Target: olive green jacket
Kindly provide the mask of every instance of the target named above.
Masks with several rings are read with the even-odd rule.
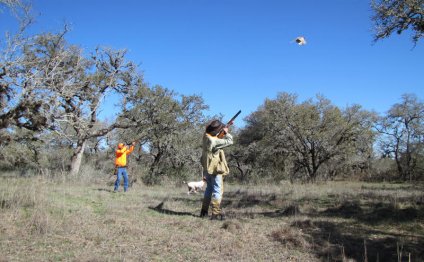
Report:
[[[212,136],[206,132],[203,137],[202,150],[201,163],[204,171],[207,171],[208,174],[215,175],[227,175],[229,172],[227,163],[225,157],[225,155],[222,149],[233,144],[233,137],[228,133],[221,139],[215,136]]]

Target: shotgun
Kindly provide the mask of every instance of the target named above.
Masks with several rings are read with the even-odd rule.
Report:
[[[233,123],[233,122],[238,116],[241,112],[241,110],[239,110],[228,122],[223,128],[226,127],[228,128],[229,127],[234,124]],[[221,129],[217,136],[219,138],[223,138],[225,135],[225,133],[223,129]]]

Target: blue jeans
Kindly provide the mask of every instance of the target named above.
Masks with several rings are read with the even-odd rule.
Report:
[[[217,215],[221,213],[221,203],[223,195],[223,179],[222,175],[211,175],[204,171],[203,175],[206,179],[207,185],[204,195],[204,197],[202,205],[202,211],[206,213],[206,215],[210,204],[212,205],[212,213],[213,215]]]
[[[118,167],[117,178],[115,182],[114,191],[118,191],[118,190],[122,176],[123,176],[124,180],[124,191],[126,192],[128,188],[128,175],[125,167]]]
[[[223,180],[222,175],[211,175],[206,172],[205,171],[204,176],[205,177],[206,177],[207,186],[204,195],[207,198],[211,198],[221,202],[223,193]]]

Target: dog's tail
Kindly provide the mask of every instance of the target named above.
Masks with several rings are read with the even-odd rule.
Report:
[[[183,181],[183,184],[187,184],[187,182],[185,181]]]

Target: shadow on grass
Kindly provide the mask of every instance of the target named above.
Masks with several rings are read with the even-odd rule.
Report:
[[[277,200],[277,196],[274,194],[265,194],[267,195],[259,194],[249,194],[246,192],[235,191],[237,192],[225,192],[223,198],[222,205],[226,207],[237,208],[235,209],[242,208],[247,208],[256,206],[269,207],[274,207],[277,205],[272,202]]]
[[[1,200],[0,203],[0,209],[7,209],[11,207],[12,206],[11,201],[7,200]]]
[[[389,203],[381,203],[381,202],[369,204],[363,208],[361,206],[358,202],[349,202],[347,201],[338,206],[339,207],[329,208],[320,214],[322,215],[332,217],[350,218],[358,220],[360,222],[366,223],[372,225],[388,222],[393,222],[400,223],[413,221],[424,215],[423,207],[419,208],[415,208],[411,207],[400,209],[402,208],[396,208],[393,204]]]
[[[97,187],[97,191],[103,191],[113,193],[113,190],[112,189],[98,188]]]
[[[234,209],[228,208],[223,207],[226,213],[226,216],[233,219],[238,218],[245,218],[254,219],[262,217],[275,218],[289,217],[301,215],[303,214],[297,205],[290,205],[284,208],[278,209],[277,209],[273,211],[257,212],[247,211],[242,212],[234,211]]]
[[[147,207],[150,209],[162,214],[178,216],[187,216],[198,217],[198,216],[192,213],[188,212],[183,212],[175,211],[163,208],[164,202],[161,202],[160,204],[154,207]]]
[[[305,198],[293,201],[289,199],[285,199],[282,195],[269,194],[265,195],[261,194],[250,194],[238,191],[225,193],[222,203],[223,208],[230,210],[235,214],[236,212],[240,216],[253,217],[257,215],[261,215],[274,218],[302,214],[300,211],[302,206],[313,207],[305,215],[328,217],[338,217],[342,218],[355,219],[360,222],[372,225],[389,222],[401,223],[406,222],[412,222],[424,216],[424,202],[420,199],[424,196],[414,196],[398,199],[400,204],[404,203],[410,206],[406,208],[402,208],[396,207],[393,203],[385,201],[379,201],[379,199],[374,197],[366,198],[364,204],[357,200],[340,202],[340,198],[335,195],[331,195],[321,198]],[[262,212],[238,212],[236,211],[253,207],[258,207],[273,210]],[[317,212],[313,211],[317,207],[321,208],[327,208],[323,211]],[[360,199],[363,199],[361,195]]]
[[[349,227],[349,225],[326,221],[312,222],[308,220],[306,221],[293,223],[292,226],[302,229],[304,233],[308,234],[313,238],[314,252],[324,261],[346,261],[346,258],[353,259],[356,261],[424,261],[424,238],[406,236],[399,234],[395,236],[381,231]]]
[[[387,202],[387,197],[380,198],[373,194],[369,195],[358,194],[358,200],[343,201],[347,196],[328,195],[322,198],[293,200],[288,199],[284,201],[283,196],[272,194],[267,195],[259,194],[248,194],[244,192],[231,192],[225,194],[223,204],[228,218],[240,218],[261,219],[261,217],[278,218],[302,216],[302,218],[309,217],[306,221],[296,221],[290,226],[300,228],[303,232],[311,237],[312,251],[324,261],[345,261],[349,259],[356,261],[424,261],[424,237],[418,233],[423,230],[418,228],[416,232],[412,232],[413,229],[407,230],[396,230],[404,225],[410,228],[422,224],[424,216],[424,207],[421,195],[416,196],[397,198],[399,205],[394,205],[391,201]],[[272,209],[270,211],[260,212],[244,210],[246,208],[252,208],[257,207]],[[312,207],[305,211],[300,208],[305,207]]]
[[[278,209],[274,211],[251,213],[253,212],[234,212],[231,210],[242,209],[257,206],[276,207],[275,203],[271,202],[276,200],[276,194],[264,195],[247,194],[246,192],[238,192],[229,192],[224,194],[224,198],[221,204],[224,210],[226,211],[228,218],[251,218],[259,216],[273,217],[286,216],[290,216],[300,214],[300,209],[296,206],[290,206]],[[163,207],[164,202],[161,202],[157,207],[149,207],[149,209],[154,210],[160,213],[171,215],[184,215],[197,217],[198,216],[188,212],[182,212],[165,209]],[[203,196],[194,198],[188,197],[173,197],[168,200],[182,202],[191,206],[198,205],[200,210]]]
[[[173,197],[175,198],[171,198],[171,200],[185,203],[191,205],[199,205],[199,209],[202,202],[203,197],[201,198],[189,198],[177,197]]]
[[[360,189],[373,191],[377,190],[392,191],[397,192],[400,190],[420,190],[423,188],[423,184],[418,183],[416,184],[412,183],[398,182],[394,182],[387,185],[383,184],[382,185],[378,183],[374,184],[362,185]]]
[[[391,194],[386,194],[388,193],[383,194],[378,192],[368,191],[369,192],[358,193],[355,197],[355,198],[360,199],[377,201],[382,202],[386,202],[386,201],[402,203],[403,202],[422,204],[424,204],[424,195],[419,193],[409,195],[399,196],[401,195]]]

